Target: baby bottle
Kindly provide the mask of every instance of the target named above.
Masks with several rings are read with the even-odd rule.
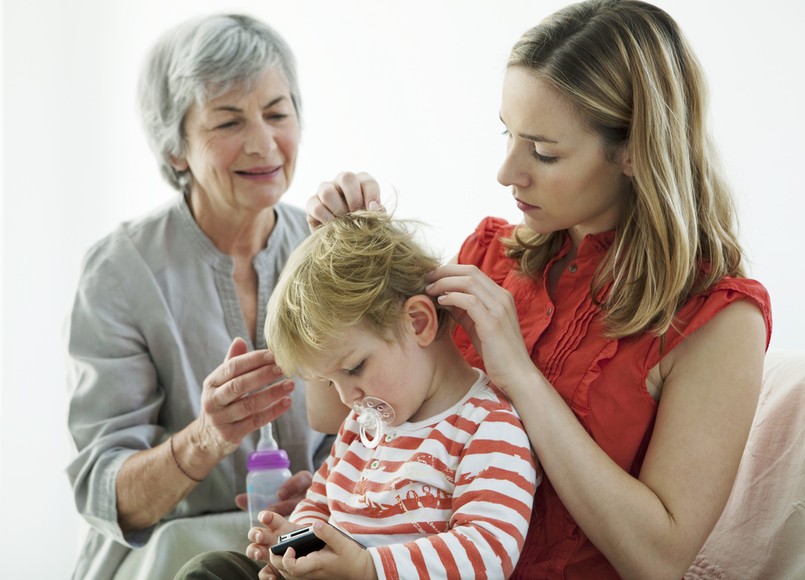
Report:
[[[256,451],[250,454],[247,463],[248,473],[246,479],[246,484],[248,499],[248,508],[250,520],[250,527],[263,526],[258,517],[259,513],[278,501],[277,491],[292,475],[289,469],[290,462],[286,452],[278,448],[277,444],[273,437],[272,424],[269,423],[262,428]]]

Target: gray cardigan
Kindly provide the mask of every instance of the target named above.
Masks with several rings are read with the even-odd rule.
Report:
[[[157,445],[198,417],[202,380],[223,361],[232,338],[239,336],[249,342],[250,349],[266,347],[262,324],[258,324],[256,344],[251,344],[235,290],[232,259],[217,249],[196,224],[182,195],[174,201],[138,220],[128,222],[94,245],[87,253],[67,327],[68,379],[71,391],[68,424],[77,453],[67,469],[79,512],[91,527],[73,576],[82,580],[111,578],[131,548],[145,545],[155,528],[124,535],[117,524],[115,481],[120,466],[133,453]],[[223,460],[165,519],[235,510],[234,496],[245,491],[246,459],[257,443],[257,434],[246,438],[237,451]],[[266,247],[253,261],[259,278],[258,320],[264,320],[267,299],[289,254],[308,234],[304,211],[281,203],[276,208],[277,221]],[[298,381],[290,411],[274,422],[274,436],[291,457],[291,471],[312,470],[328,455],[330,440],[307,427],[303,383]]]

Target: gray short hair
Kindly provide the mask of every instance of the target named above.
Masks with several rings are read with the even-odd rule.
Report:
[[[149,143],[159,161],[162,174],[173,187],[186,194],[190,181],[189,171],[178,171],[171,165],[171,157],[182,157],[185,152],[183,124],[187,112],[194,103],[202,104],[223,94],[237,86],[249,87],[270,67],[279,66],[288,80],[293,103],[301,123],[301,98],[299,92],[294,55],[285,40],[268,25],[249,16],[233,14],[223,14],[195,18],[184,22],[165,33],[152,48],[144,64],[139,83],[139,98],[140,112]]]

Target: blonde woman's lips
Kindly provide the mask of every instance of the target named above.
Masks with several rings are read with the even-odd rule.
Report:
[[[531,205],[524,202],[516,198],[515,199],[516,203],[519,210],[526,212],[531,210],[540,209],[538,206]]]

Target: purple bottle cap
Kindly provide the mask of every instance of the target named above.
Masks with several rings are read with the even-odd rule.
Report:
[[[281,469],[290,467],[290,462],[287,454],[285,450],[279,449],[277,450],[265,450],[252,452],[249,456],[247,464],[248,470]]]

